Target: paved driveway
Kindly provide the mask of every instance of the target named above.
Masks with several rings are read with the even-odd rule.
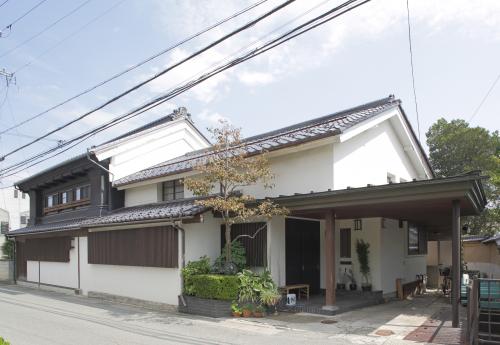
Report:
[[[410,302],[395,302],[351,312],[330,318],[338,322],[331,324],[320,323],[326,318],[312,315],[283,314],[277,317],[262,319],[215,319],[188,316],[183,314],[158,312],[76,296],[44,291],[11,285],[0,285],[0,335],[7,339],[14,345],[73,344],[71,345],[130,344],[285,344],[394,344],[412,343],[401,339],[415,329],[440,307],[433,298],[422,300],[421,306]],[[374,332],[381,329],[389,329],[393,334],[389,336],[377,336]],[[401,307],[409,312],[402,315]]]

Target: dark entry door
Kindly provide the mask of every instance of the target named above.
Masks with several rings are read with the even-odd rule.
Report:
[[[320,289],[320,223],[316,221],[286,218],[286,225],[286,281],[287,285],[294,284],[309,284],[311,293],[318,293]]]

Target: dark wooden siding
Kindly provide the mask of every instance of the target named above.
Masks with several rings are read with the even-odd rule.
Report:
[[[16,272],[17,278],[26,279],[27,273],[27,262],[25,252],[25,243],[17,241],[16,242]]]
[[[25,256],[27,260],[36,261],[63,262],[70,262],[70,256],[69,252],[71,248],[71,237],[55,237],[53,238],[45,238],[27,239],[25,243]]]
[[[94,264],[118,265],[135,266],[158,267],[178,268],[178,233],[177,229],[170,227],[157,227],[96,232],[88,233],[88,264]]]
[[[254,239],[243,237],[239,239],[246,251],[246,255],[247,265],[251,267],[261,267],[267,265],[267,226],[257,234]],[[234,240],[239,235],[248,235],[253,236],[259,228],[267,224],[263,222],[258,222],[254,223],[247,223],[235,224],[231,226],[231,239]],[[225,226],[221,225],[221,248],[225,248]]]
[[[340,231],[340,257],[343,258],[351,258],[351,229],[349,228],[341,228]]]

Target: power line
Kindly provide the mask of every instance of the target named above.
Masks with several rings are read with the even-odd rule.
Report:
[[[93,0],[86,0],[75,8],[68,12],[64,15],[41,30],[34,35],[23,41],[14,47],[1,54],[0,57],[4,57],[15,51],[22,46],[30,42],[31,41],[44,33],[49,30],[60,22],[73,14],[89,3],[89,2]],[[45,1],[47,0],[42,0]]]
[[[0,7],[1,7],[6,4],[9,0],[7,0],[3,1],[0,5]]]
[[[88,93],[100,87],[149,62],[184,44],[221,25],[243,14],[269,0],[261,0],[239,11],[192,35],[178,42],[159,52],[136,64],[120,72],[115,74],[110,77],[87,89],[53,106],[46,110],[32,116],[27,119],[8,128],[0,131],[0,135],[20,126],[70,102],[71,101]],[[16,71],[18,71],[25,67],[23,66]]]
[[[166,101],[166,99],[161,102],[154,104],[144,110],[143,107],[148,105],[148,103],[138,108],[140,112],[133,114],[132,113],[119,116],[106,124],[97,128],[95,128],[77,137],[65,142],[60,142],[58,146],[45,151],[24,161],[23,163],[19,163],[6,169],[10,169],[11,170],[20,164],[25,165],[43,156],[54,152],[63,147],[72,143],[77,140],[80,140],[75,144],[74,144],[69,148],[30,165],[28,167],[36,165],[66,151],[98,133],[139,115],[155,107],[160,105]],[[326,0],[321,3],[316,5],[303,13],[297,16],[263,36],[258,38],[248,46],[233,53],[228,57],[209,67],[210,68],[217,66],[228,60],[230,61],[229,57],[233,56],[247,49],[249,49],[257,43],[259,43],[268,36],[272,34],[287,25],[306,15],[315,9],[325,4],[330,0]],[[174,90],[178,90],[183,85],[189,85],[188,80],[196,77],[194,76],[191,77],[178,84]]]
[[[258,48],[252,50],[244,55],[237,58],[203,75],[195,80],[193,80],[167,93],[157,97],[123,115],[121,115],[114,119],[77,137],[65,142],[59,146],[41,153],[26,160],[0,170],[0,173],[5,176],[10,176],[22,170],[14,171],[21,166],[27,165],[37,159],[75,142],[70,148],[78,145],[79,143],[100,132],[149,110],[169,100],[214,76],[245,61],[255,57],[286,42],[342,15],[370,1],[366,0],[356,3],[357,0],[350,0],[298,26],[275,39],[270,41]],[[40,161],[34,163],[29,166],[30,167],[60,154],[68,150],[69,148]],[[347,7],[354,3],[353,7]],[[10,175],[4,175],[10,172]],[[335,13],[341,10],[341,12]]]
[[[86,28],[93,23],[100,19],[120,5],[127,0],[120,0],[107,9],[103,12],[97,16],[96,16],[77,29],[54,44],[20,67],[14,70],[14,75],[20,71],[29,66],[36,60],[43,56],[54,49]]]
[[[4,36],[3,35],[3,31],[7,29],[10,33],[12,26],[21,20],[36,9],[38,7],[48,0],[40,0],[36,5],[31,8],[26,12],[16,19],[9,24],[4,27],[0,33],[0,37]],[[0,6],[0,7],[4,5],[9,0],[5,0]]]
[[[421,136],[419,118],[418,106],[416,90],[415,83],[414,67],[413,58],[412,44],[411,33],[410,17],[409,0],[406,0],[407,10],[407,15],[408,35],[409,47],[410,57],[411,71],[412,81],[412,85],[414,98],[415,108],[417,120],[417,125],[419,141],[421,140]]]
[[[0,157],[0,161],[13,154],[31,145],[48,136],[65,128],[74,123],[79,121],[95,112],[120,99],[150,82],[192,59],[206,51],[216,46],[237,34],[248,29],[261,21],[294,2],[296,0],[287,0],[274,8],[255,19],[223,36],[215,41],[207,45],[203,48],[193,53],[187,57],[177,62],[158,73],[150,77],[131,88],[123,92],[89,111],[70,121],[50,131],[36,139],[15,149]]]
[[[500,79],[500,74],[499,74],[494,81],[485,95],[482,99],[480,103],[475,110],[472,115],[469,119],[469,121],[470,123],[475,116],[476,116],[491,93]]]

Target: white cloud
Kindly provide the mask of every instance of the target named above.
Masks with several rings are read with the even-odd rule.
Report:
[[[251,86],[268,84],[273,82],[275,78],[273,74],[272,73],[258,72],[252,72],[246,71],[239,74],[238,75],[238,79],[244,84]]]
[[[377,0],[362,6],[296,39],[244,63],[246,69],[237,73],[230,69],[197,86],[182,96],[187,103],[191,98],[204,103],[209,103],[226,94],[237,82],[246,86],[269,85],[279,81],[286,77],[319,67],[331,61],[332,57],[350,44],[361,44],[365,40],[373,41],[382,39],[396,30],[406,30],[406,2],[399,0]],[[430,36],[438,34],[443,30],[450,28],[466,36],[494,40],[500,40],[500,1],[496,0],[472,1],[468,0],[412,0],[410,4],[411,20],[414,34]],[[323,3],[323,0],[299,1],[209,51],[151,84],[151,91],[156,93],[165,91],[201,71],[205,71],[215,63],[273,30],[288,21]],[[176,10],[183,15],[173,15],[171,4],[160,1],[157,21],[174,37],[185,37],[251,4],[251,1],[237,2],[226,0],[201,2],[197,0],[186,0],[176,3]],[[278,5],[279,0],[271,0],[248,13],[202,36],[189,46],[177,49],[168,57],[165,65],[169,65],[224,34],[253,18]],[[279,31],[283,32],[341,3],[340,0],[327,2]],[[270,36],[266,36],[263,41],[269,40]]]
[[[197,118],[211,127],[216,126],[222,121],[226,121],[230,123],[231,123],[230,119],[228,117],[224,116],[217,112],[212,112],[208,110],[203,110],[201,113],[197,114]]]

